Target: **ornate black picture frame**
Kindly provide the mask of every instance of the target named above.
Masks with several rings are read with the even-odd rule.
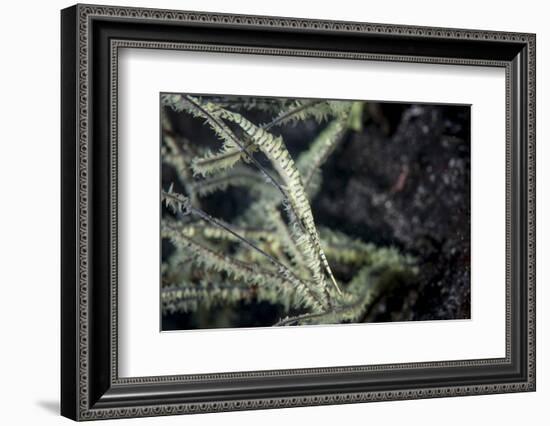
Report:
[[[527,391],[535,391],[535,35],[515,33],[252,16],[85,5],[76,5],[61,12],[62,88],[62,144],[62,189],[61,378],[61,414],[75,420],[84,420],[285,407]],[[506,199],[506,322],[506,354],[505,358],[396,364],[173,376],[122,378],[118,376],[117,275],[117,54],[121,47],[171,49],[364,60],[504,67],[506,74]]]

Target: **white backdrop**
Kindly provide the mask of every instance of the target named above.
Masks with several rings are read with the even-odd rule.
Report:
[[[331,60],[325,58],[271,57],[263,55],[237,55],[197,52],[156,51],[141,49],[124,49],[119,54],[119,191],[121,195],[119,206],[119,373],[122,377],[321,367],[332,366],[505,357],[505,176],[505,73],[501,68]],[[159,243],[158,172],[159,93],[168,91],[252,94],[256,95],[372,99],[390,101],[441,102],[471,105],[471,159],[472,205],[471,320],[342,325],[190,331],[159,333]],[[224,356],[211,349],[224,347]],[[487,164],[492,164],[491,172],[487,173]],[[221,74],[231,78],[216,79]]]
[[[68,424],[68,420],[58,417],[59,371],[59,26],[59,9],[72,3],[65,1],[53,0],[48,2],[28,1],[3,5],[1,26],[2,60],[0,87],[1,124],[0,129],[0,175],[2,202],[0,226],[0,315],[1,323],[0,380],[1,416],[3,424]],[[379,22],[533,32],[537,33],[538,161],[538,293],[538,391],[534,393],[292,409],[150,419],[120,420],[121,424],[167,424],[214,425],[220,423],[246,425],[296,424],[314,419],[319,425],[358,421],[372,423],[422,425],[440,424],[453,425],[475,424],[483,419],[499,425],[544,424],[548,415],[547,404],[550,399],[550,376],[548,344],[550,332],[549,293],[544,284],[550,279],[548,223],[544,219],[550,217],[550,201],[547,188],[550,184],[550,169],[544,165],[550,154],[546,141],[550,136],[550,126],[544,118],[550,114],[547,77],[550,73],[550,34],[543,2],[537,0],[484,2],[463,0],[443,5],[440,1],[411,1],[360,2],[353,0],[326,2],[280,0],[276,2],[205,0],[112,1],[104,0],[104,4],[123,4],[137,6]]]

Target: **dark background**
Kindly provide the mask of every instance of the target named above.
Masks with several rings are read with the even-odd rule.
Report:
[[[414,255],[418,259],[419,275],[410,282],[401,283],[376,301],[363,320],[367,322],[458,319],[470,318],[470,106],[368,102],[363,115],[363,130],[358,132],[350,131],[322,168],[323,182],[317,197],[311,202],[316,223],[381,246],[397,246],[402,252]],[[222,327],[250,327],[271,325],[286,314],[281,306],[261,302],[182,313],[167,314],[162,317],[162,330]],[[230,220],[244,211],[249,201],[246,190],[230,188],[203,199],[202,207],[214,216]],[[327,123],[318,124],[311,120],[297,125],[271,129],[283,136],[288,149],[295,159]],[[176,134],[198,140],[212,147],[219,145],[209,128],[187,114],[165,110]],[[167,188],[174,179],[173,170],[165,166],[162,170],[162,187]],[[257,111],[246,111],[245,116],[256,122],[269,122],[269,116]],[[171,254],[170,243],[162,241],[163,258]],[[342,275],[347,271],[334,271]]]

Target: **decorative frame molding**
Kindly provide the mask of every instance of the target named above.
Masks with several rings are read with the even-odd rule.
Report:
[[[535,390],[535,36],[531,34],[301,19],[83,5],[62,10],[62,414],[76,420],[175,414],[467,395]],[[117,364],[118,331],[117,326],[117,93],[118,49],[123,47],[307,56],[362,60],[435,63],[503,67],[506,71],[506,358],[459,361],[211,374],[201,375],[119,378]],[[234,37],[226,44],[216,43],[202,30],[215,27]],[[312,33],[331,41],[334,49],[309,44],[299,36]],[[236,379],[244,383],[241,390],[231,393],[223,386]],[[252,43],[247,36],[250,32],[266,35],[262,45]],[[411,377],[423,377],[428,385],[410,387]],[[330,382],[336,378],[348,380],[335,392]],[[362,50],[353,43],[370,41]],[[296,386],[298,377],[309,386]],[[459,378],[469,384],[455,385]],[[253,397],[259,391],[267,397]],[[177,37],[173,28],[182,30]],[[129,29],[130,22],[139,28]]]

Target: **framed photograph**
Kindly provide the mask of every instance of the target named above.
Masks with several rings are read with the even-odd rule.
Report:
[[[535,391],[535,34],[531,34],[87,5],[77,5],[61,11],[62,89],[62,306],[61,413],[69,419],[84,420],[514,392]]]

